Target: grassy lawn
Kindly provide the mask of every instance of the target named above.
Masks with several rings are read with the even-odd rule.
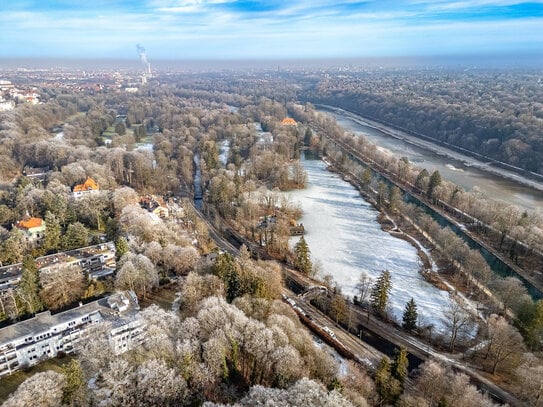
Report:
[[[60,372],[62,366],[70,362],[72,356],[66,356],[61,359],[56,358],[47,360],[33,367],[28,371],[19,371],[9,376],[3,377],[0,381],[0,403],[4,402],[12,392],[14,392],[21,383],[36,373],[51,370]]]
[[[175,299],[177,290],[176,286],[172,287],[160,288],[148,295],[146,299],[141,299],[139,302],[141,307],[144,308],[149,306],[152,304],[156,304],[162,308],[167,311],[171,311],[172,304]]]

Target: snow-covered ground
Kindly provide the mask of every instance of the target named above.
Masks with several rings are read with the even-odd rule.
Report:
[[[143,151],[153,151],[153,147],[154,147],[153,143],[146,142],[148,143],[136,143],[136,150]]]
[[[307,189],[294,191],[289,193],[292,202],[300,204],[304,214],[301,220],[306,230],[305,238],[310,248],[313,261],[318,260],[322,263],[322,274],[331,274],[346,295],[352,296],[356,294],[356,285],[360,275],[363,271],[375,280],[386,268],[392,275],[391,313],[400,322],[406,303],[413,297],[418,307],[421,326],[434,325],[434,332],[445,331],[443,310],[449,305],[449,294],[436,288],[424,280],[419,272],[419,260],[416,250],[406,241],[396,238],[381,230],[377,218],[378,212],[360,196],[357,190],[337,175],[326,170],[324,162],[317,160],[302,160],[308,176]],[[293,244],[299,239],[294,238]]]
[[[218,143],[219,147],[219,160],[223,166],[226,166],[228,159],[229,152],[230,148],[230,140],[223,140]]]

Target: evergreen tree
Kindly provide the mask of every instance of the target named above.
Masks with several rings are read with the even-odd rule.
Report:
[[[399,188],[393,185],[394,186],[390,186],[388,196],[388,209],[391,211],[395,211],[398,207],[401,201],[402,197],[401,192]]]
[[[26,241],[22,231],[17,228],[13,228],[9,234],[9,237],[1,244],[0,257],[0,261],[4,264],[2,265],[14,264],[22,261],[26,245]]]
[[[377,392],[381,400],[382,404],[391,404],[401,393],[401,384],[396,378],[391,375],[391,363],[388,357],[384,356],[381,360],[379,365],[376,370],[374,379]]]
[[[42,309],[43,307],[39,294],[39,273],[35,259],[31,256],[26,256],[23,260],[22,267],[23,270],[20,281],[17,288],[17,292],[23,303],[27,312],[33,314]]]
[[[302,236],[296,244],[294,248],[295,256],[295,265],[300,271],[306,275],[309,275],[312,269],[312,263],[310,259],[310,251],[308,246],[303,236]]]
[[[63,388],[63,404],[70,405],[85,405],[85,396],[86,384],[84,375],[80,361],[76,359],[72,359],[69,363],[61,368],[61,372],[65,377],[65,385]]]
[[[76,222],[69,225],[64,236],[63,241],[63,248],[66,250],[70,250],[87,246],[89,242],[89,234],[87,229],[81,222]]]
[[[313,134],[312,130],[308,127],[306,130],[304,137],[304,145],[306,146],[310,146],[311,144],[311,140],[313,136]]]
[[[372,177],[372,173],[370,168],[368,167],[366,167],[363,172],[362,174],[361,181],[364,188],[365,188],[370,184]]]
[[[391,277],[389,271],[384,270],[378,278],[375,283],[372,289],[370,297],[370,303],[372,308],[374,312],[382,317],[386,317],[386,307],[387,309],[389,295],[392,287],[391,282]]]
[[[441,184],[442,180],[441,176],[438,170],[435,170],[430,177],[430,178],[427,191],[427,195],[429,198],[433,198],[433,195],[436,187],[437,187]]]
[[[377,206],[380,210],[384,207],[388,193],[388,189],[386,185],[382,180],[378,185],[377,202]]]
[[[115,242],[116,255],[116,259],[119,260],[123,255],[129,251],[129,245],[127,240],[124,236],[120,236]]]
[[[227,253],[219,255],[214,265],[213,271],[223,282],[225,286],[226,298],[228,302],[232,302],[236,298],[243,295],[241,276],[241,270],[239,265],[233,256]]]
[[[399,352],[396,348],[396,357],[392,366],[391,373],[393,377],[397,379],[402,386],[403,386],[406,376],[407,378],[409,362],[407,356],[407,352],[404,348],[400,348]]]
[[[56,252],[60,247],[61,243],[62,231],[60,223],[58,217],[48,210],[45,216],[46,234],[45,232],[44,246],[44,250],[48,253]]]
[[[417,177],[414,184],[415,188],[416,188],[422,192],[427,178],[429,177],[429,174],[427,170],[426,169],[422,169],[417,176]]]
[[[412,297],[406,304],[402,320],[403,320],[402,327],[407,331],[411,331],[417,328],[418,315],[417,306],[413,298]]]

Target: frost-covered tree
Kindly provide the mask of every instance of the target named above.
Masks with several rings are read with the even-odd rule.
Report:
[[[32,407],[36,406],[45,407],[56,407],[62,405],[63,389],[65,385],[65,378],[62,374],[52,371],[47,371],[35,374],[21,384],[17,389],[6,401],[2,407]]]
[[[232,405],[232,407],[252,407],[257,405],[279,407],[302,406],[327,407],[327,406],[346,407],[354,406],[338,392],[334,391],[329,392],[320,384],[304,377],[288,389],[277,389],[260,386],[252,387],[244,398],[238,402]],[[220,405],[212,403],[204,403],[204,407],[220,407]]]
[[[198,252],[193,246],[182,247],[170,244],[163,249],[162,256],[164,267],[172,271],[177,275],[186,274],[193,269],[198,259]]]
[[[80,268],[72,265],[68,265],[50,272],[40,274],[40,296],[44,304],[51,309],[56,309],[62,307],[80,299],[85,291],[86,287],[86,278]]]
[[[469,377],[461,373],[456,373],[450,369],[433,360],[430,360],[419,366],[417,375],[414,380],[415,389],[422,398],[431,406],[441,403],[445,405],[450,405],[466,407],[478,406],[485,407],[495,406],[486,395],[479,393],[476,387],[469,383]]]
[[[120,289],[123,290],[127,289],[135,291],[138,295],[143,295],[144,298],[149,291],[158,286],[159,280],[158,274],[156,268],[148,258],[141,254],[134,254],[128,251],[120,260],[118,265],[120,269],[117,274],[115,281],[115,286]]]
[[[510,370],[516,368],[519,364],[521,355],[525,349],[523,339],[517,329],[512,326],[501,316],[495,315],[491,315],[488,320],[487,328],[488,330],[487,339],[484,343],[484,347],[481,350],[481,354],[484,358],[484,363],[493,375],[499,370]]]
[[[168,367],[163,361],[155,359],[146,360],[141,365],[133,364],[123,358],[113,360],[109,369],[103,373],[103,378],[100,394],[107,394],[101,404],[109,406],[135,406],[139,405],[158,406],[176,406],[185,404],[187,389],[186,382],[176,373],[175,369]]]
[[[520,397],[530,405],[536,407],[543,407],[543,366],[538,358],[531,354],[526,354],[521,365],[516,369],[515,374],[517,384],[522,390]]]
[[[216,275],[202,275],[192,272],[187,277],[181,289],[181,296],[180,309],[184,314],[191,315],[194,311],[200,301],[209,296],[224,296],[224,284]]]
[[[472,328],[473,326],[473,319],[470,313],[466,311],[462,305],[457,301],[452,298],[444,312],[446,318],[446,322],[449,332],[449,343],[448,348],[450,352],[454,352],[455,345],[459,339],[463,339]]]

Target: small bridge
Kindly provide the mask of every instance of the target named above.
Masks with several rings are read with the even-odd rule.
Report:
[[[314,286],[309,286],[305,291],[300,294],[299,293],[299,297],[304,299],[310,296],[315,295],[324,295],[328,294],[328,288],[324,286],[316,285]]]

